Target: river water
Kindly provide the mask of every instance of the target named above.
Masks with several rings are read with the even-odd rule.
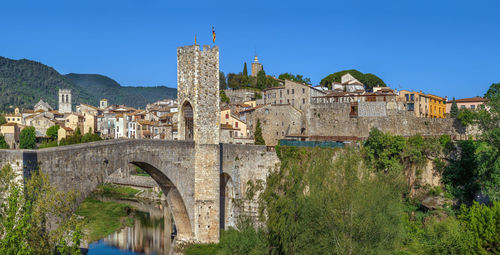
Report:
[[[168,204],[164,202],[133,201],[102,198],[102,200],[118,202],[127,204],[136,209],[133,216],[134,220],[133,226],[124,228],[100,240],[89,245],[88,255],[118,255],[141,254],[171,254],[175,240],[175,229]]]

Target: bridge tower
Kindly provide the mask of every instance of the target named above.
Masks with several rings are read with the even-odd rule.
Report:
[[[194,188],[195,210],[192,228],[195,239],[200,242],[218,242],[220,226],[219,222],[220,198],[220,177],[219,138],[220,134],[219,81],[219,51],[217,46],[212,47],[205,45],[202,49],[196,44],[177,48],[177,98],[179,106],[178,123],[178,130],[179,140],[192,140],[195,144],[195,177]]]

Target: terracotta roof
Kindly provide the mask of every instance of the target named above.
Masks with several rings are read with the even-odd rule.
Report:
[[[468,98],[458,99],[454,100],[458,103],[475,102],[487,102],[488,100],[484,98],[478,97],[474,97],[472,98]],[[452,100],[449,100],[448,103],[452,103]]]
[[[72,131],[74,130],[68,127],[62,127],[64,130],[68,131]]]
[[[94,106],[82,103],[80,104],[88,107],[89,107],[93,109],[98,110],[98,108]]]
[[[221,129],[225,129],[236,130],[241,130],[237,128],[233,128],[233,126],[229,124],[221,124]]]
[[[7,123],[0,126],[17,126],[18,124],[14,122],[9,122],[11,123]]]

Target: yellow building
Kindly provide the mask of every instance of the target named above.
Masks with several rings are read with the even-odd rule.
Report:
[[[244,138],[248,137],[248,135],[247,124],[232,114],[230,109],[224,109],[222,110],[221,111],[221,125],[225,125],[230,126],[234,129],[234,137],[239,138],[237,137]]]
[[[429,94],[428,93],[429,101],[429,107],[430,117],[433,118],[445,118],[446,106],[446,99],[435,95]]]
[[[445,118],[446,104],[446,99],[435,95],[412,91],[402,90],[398,92],[397,101],[405,103],[406,109],[407,111],[412,112],[418,117],[441,118]]]

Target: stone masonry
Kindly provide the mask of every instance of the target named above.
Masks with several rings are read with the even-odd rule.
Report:
[[[179,139],[185,140],[191,127],[187,109],[192,108],[192,130],[195,143],[195,192],[194,237],[201,242],[219,242],[219,198],[220,167],[219,162],[220,121],[219,94],[219,54],[218,47],[203,46],[202,51],[196,43],[195,45],[180,47],[177,50],[178,86],[178,102],[181,107],[178,122]]]

